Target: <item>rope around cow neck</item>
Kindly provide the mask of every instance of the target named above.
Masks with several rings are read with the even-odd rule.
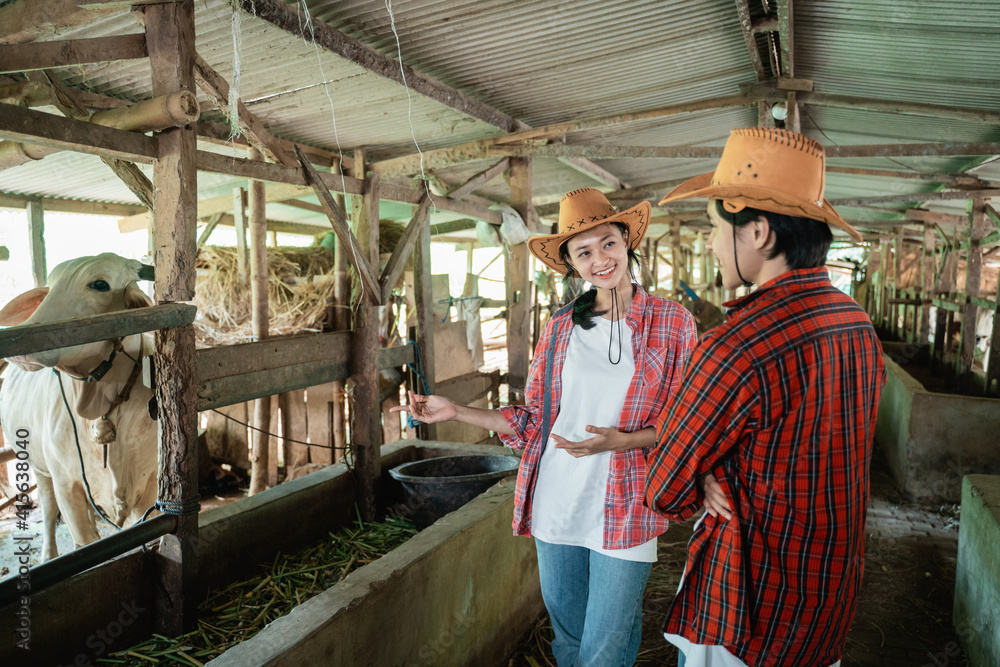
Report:
[[[65,408],[66,408],[72,427],[81,469],[82,478],[90,505],[99,516],[117,531],[122,529],[107,517],[94,501],[89,483],[87,479],[84,462],[74,415],[69,405],[61,379],[61,373],[57,370],[53,368],[53,373],[56,375]]]

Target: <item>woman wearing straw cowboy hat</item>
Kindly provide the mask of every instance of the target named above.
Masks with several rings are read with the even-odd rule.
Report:
[[[657,425],[657,447],[648,455],[647,502],[670,519],[687,520],[703,502],[708,510],[696,526],[690,542],[684,579],[664,623],[665,638],[679,647],[681,666],[787,665],[821,667],[838,664],[852,619],[863,568],[869,461],[877,406],[885,376],[879,342],[865,310],[832,286],[824,265],[834,226],[861,239],[824,199],[825,153],[820,143],[785,130],[751,128],[732,131],[716,171],[690,180],[669,193],[660,204],[690,197],[706,197],[713,230],[711,240],[726,288],[757,284],[755,292],[727,304],[727,322],[704,335],[692,356],[680,388]]]
[[[561,274],[580,276],[594,287],[554,314],[539,338],[525,387],[525,404],[492,411],[461,406],[439,396],[410,395],[410,405],[400,408],[429,423],[452,419],[482,426],[498,433],[506,445],[524,450],[517,480],[513,526],[515,534],[535,537],[542,593],[554,630],[553,652],[559,665],[628,666],[634,663],[640,645],[643,590],[656,555],[656,537],[667,529],[666,520],[643,505],[645,462],[643,449],[654,444],[654,422],[679,381],[682,367],[696,339],[693,317],[677,304],[649,295],[631,279],[635,252],[649,225],[651,207],[648,201],[617,213],[601,192],[588,188],[567,193],[560,203],[558,233],[530,238],[529,249],[542,263]]]

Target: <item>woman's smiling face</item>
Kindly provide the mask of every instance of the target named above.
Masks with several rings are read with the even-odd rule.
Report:
[[[575,235],[566,242],[570,262],[583,279],[599,288],[610,289],[628,284],[632,281],[628,271],[628,246],[619,228],[607,222]]]

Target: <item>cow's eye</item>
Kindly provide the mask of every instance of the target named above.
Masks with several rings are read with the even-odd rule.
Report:
[[[100,292],[106,292],[110,290],[110,285],[106,281],[102,280],[95,280],[88,285],[89,288]]]

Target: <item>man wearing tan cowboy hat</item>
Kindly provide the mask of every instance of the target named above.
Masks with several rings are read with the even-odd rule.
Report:
[[[529,249],[542,263],[561,274],[581,277],[594,287],[554,314],[542,332],[529,370],[524,404],[493,411],[466,407],[439,396],[410,395],[408,412],[428,423],[454,419],[496,431],[507,446],[523,450],[516,488],[513,526],[515,535],[534,536],[542,591],[554,630],[553,651],[559,666],[629,667],[635,661],[641,641],[642,595],[656,554],[656,537],[667,529],[666,519],[644,506],[645,449],[654,444],[654,423],[680,380],[682,367],[695,343],[694,318],[679,305],[647,294],[632,278],[635,251],[648,228],[651,207],[648,201],[618,213],[599,190],[587,188],[567,193],[560,203],[558,233],[529,239]]]
[[[704,335],[689,362],[682,383],[657,426],[657,445],[648,457],[647,503],[670,519],[687,520],[703,502],[707,509],[690,540],[685,576],[664,624],[665,637],[680,649],[679,665],[827,667],[838,664],[853,615],[863,569],[869,464],[877,406],[885,376],[878,339],[865,311],[831,284],[824,265],[834,226],[861,240],[824,198],[825,153],[820,143],[783,129],[733,129],[715,172],[691,179],[667,195],[660,204],[691,197],[708,197],[713,247],[726,288],[756,283],[753,293],[728,303],[727,322]]]

